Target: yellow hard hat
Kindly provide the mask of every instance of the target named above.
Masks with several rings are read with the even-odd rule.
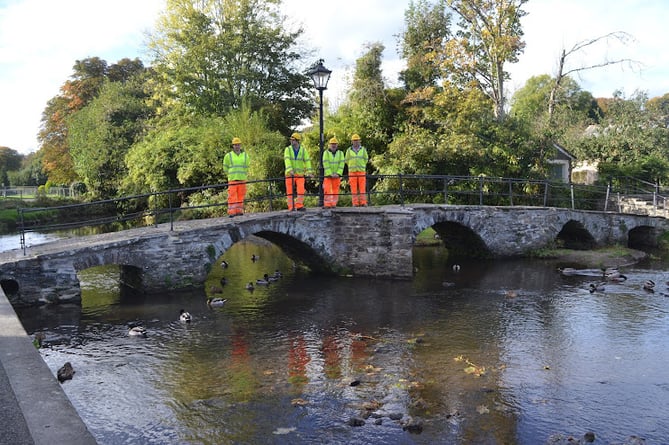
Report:
[[[301,135],[298,133],[296,132],[291,135],[291,139],[294,139],[298,141],[301,141]]]
[[[232,140],[232,144],[234,145],[236,144],[240,144],[242,143],[240,138],[236,137],[235,136]]]
[[[351,141],[357,141],[361,140],[360,136],[357,134],[353,134],[351,138]]]
[[[338,142],[336,138],[337,137],[333,137],[329,140],[329,144],[338,144]]]

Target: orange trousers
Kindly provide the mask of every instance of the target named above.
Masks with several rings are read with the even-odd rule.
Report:
[[[285,179],[287,202],[288,210],[299,209],[304,207],[305,181],[305,177],[302,175],[296,175],[292,176],[286,176]]]
[[[229,181],[228,186],[228,215],[242,215],[244,212],[244,200],[246,193],[246,181],[237,180],[235,181]]]
[[[349,181],[351,189],[352,199],[352,206],[367,206],[366,181],[366,172],[349,172]]]
[[[325,177],[323,182],[324,198],[324,207],[336,207],[338,201],[341,178]]]

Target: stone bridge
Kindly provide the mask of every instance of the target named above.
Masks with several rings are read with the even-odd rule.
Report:
[[[202,287],[217,258],[235,243],[251,235],[263,238],[279,246],[289,257],[308,266],[314,271],[378,277],[409,278],[413,275],[412,250],[418,233],[431,226],[449,250],[465,255],[500,258],[522,256],[534,250],[560,243],[568,247],[584,249],[615,244],[633,247],[654,246],[664,232],[669,230],[669,220],[652,216],[538,207],[501,207],[416,204],[401,206],[396,205],[364,208],[310,209],[306,212],[279,211],[246,215],[235,219],[223,218],[179,222],[98,235],[65,239],[0,254],[0,285],[13,304],[24,305],[81,300],[78,272],[94,266],[119,265],[122,282],[145,292]]]

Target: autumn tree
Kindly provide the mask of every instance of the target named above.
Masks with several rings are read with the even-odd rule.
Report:
[[[163,79],[162,93],[166,104],[177,102],[199,114],[222,116],[235,109],[239,109],[244,100],[254,110],[263,110],[270,118],[274,128],[286,134],[308,116],[314,107],[310,80],[300,69],[299,63],[301,59],[296,47],[298,37],[303,33],[302,29],[290,30],[284,24],[288,21],[279,13],[279,0],[204,0],[196,2],[180,0],[168,0],[165,13],[161,16],[149,43],[154,59],[154,67]]]
[[[70,77],[60,88],[60,94],[49,100],[42,114],[41,125],[38,137],[40,144],[40,151],[44,169],[51,182],[59,184],[68,184],[78,179],[67,141],[68,131],[67,119],[91,102],[99,93],[106,80],[117,81],[124,81],[144,69],[142,62],[138,59],[131,60],[126,58],[110,66],[106,61],[96,57],[76,61],[73,67],[73,73]]]
[[[49,100],[45,109],[42,114],[41,125],[38,137],[44,168],[51,181],[60,184],[68,184],[74,181],[77,177],[66,140],[68,131],[66,120],[71,115],[81,109],[96,96],[104,81],[108,66],[107,62],[97,57],[75,61],[72,77],[63,84],[58,95]]]
[[[476,84],[494,103],[494,113],[497,120],[503,121],[505,117],[505,81],[510,77],[504,68],[505,63],[516,63],[525,46],[520,19],[527,13],[521,9],[528,0],[447,0],[448,6],[459,16],[458,30],[455,37],[448,42],[443,59],[443,74],[459,85]]]
[[[153,115],[153,109],[148,106],[143,73],[141,72],[130,76],[127,81],[105,81],[98,95],[83,108],[67,118],[68,130],[67,140],[75,171],[86,187],[91,197],[106,199],[117,195],[118,186],[126,173],[125,156],[130,148],[143,134],[145,122]]]

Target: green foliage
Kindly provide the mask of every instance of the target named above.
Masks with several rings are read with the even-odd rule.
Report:
[[[272,128],[286,134],[313,110],[310,80],[298,67],[301,56],[295,49],[297,40],[303,31],[299,29],[290,32],[285,25],[285,19],[279,13],[277,0],[205,0],[198,2],[168,0],[166,12],[160,18],[156,32],[151,37],[150,46],[155,56],[154,67],[163,80],[160,90],[162,101],[168,104],[177,102],[198,114],[222,116],[246,103],[255,111],[263,110],[272,116]]]
[[[401,55],[407,62],[407,68],[400,73],[400,79],[409,91],[435,86],[441,75],[438,56],[444,49],[445,43],[451,36],[450,32],[451,16],[447,12],[444,2],[429,3],[425,0],[411,1],[405,13],[405,30],[400,35],[400,43]]]
[[[283,176],[283,149],[286,141],[278,132],[270,130],[266,115],[259,112],[251,112],[249,106],[243,106],[241,110],[234,111],[223,117],[203,117],[195,115],[182,115],[175,112],[156,119],[152,124],[152,130],[138,143],[133,146],[126,157],[126,163],[128,174],[123,183],[123,192],[127,194],[135,194],[179,188],[195,187],[210,184],[220,184],[227,181],[223,169],[223,158],[231,149],[231,139],[238,136],[242,141],[242,148],[250,156],[249,180]],[[247,194],[250,199],[257,195],[266,196],[266,185],[250,185]],[[198,197],[192,195],[191,200],[202,200],[208,198],[205,194]]]
[[[645,93],[637,92],[628,100],[618,93],[614,99],[608,103],[607,111],[599,125],[582,137],[573,152],[582,159],[596,160],[600,161],[600,176],[630,176],[651,182],[666,181],[669,177],[669,130],[664,124],[665,115],[658,108],[645,106],[648,101]]]
[[[106,198],[116,196],[118,185],[126,174],[124,158],[130,147],[142,135],[144,120],[150,116],[151,111],[146,104],[142,80],[138,78],[136,80],[123,83],[117,82],[106,82],[99,95],[83,108],[68,119],[69,134],[67,139],[76,172],[86,185],[89,192],[94,198]]]

